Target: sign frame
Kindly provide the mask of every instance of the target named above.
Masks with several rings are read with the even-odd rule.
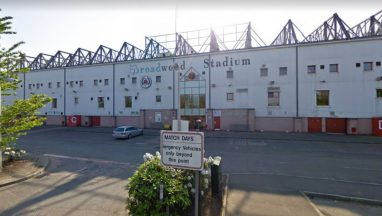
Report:
[[[202,132],[195,132],[175,131],[171,131],[161,130],[160,137],[160,148],[161,160],[161,164],[165,166],[170,167],[182,169],[192,170],[199,171],[203,170],[204,163],[203,158],[204,160],[204,133]],[[200,159],[201,163],[200,167],[194,167],[178,165],[171,164],[167,164],[163,162],[164,157],[163,150],[163,138],[164,134],[170,134],[194,136],[194,135],[198,135],[201,137],[201,141],[200,146],[201,150]]]

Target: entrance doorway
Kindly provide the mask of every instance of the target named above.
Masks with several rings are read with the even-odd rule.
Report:
[[[214,117],[214,129],[220,129],[220,116],[218,117]]]

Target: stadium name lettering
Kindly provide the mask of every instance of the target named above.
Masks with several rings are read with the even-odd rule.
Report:
[[[250,65],[250,59],[246,58],[247,59],[235,59],[231,57],[230,58],[226,56],[224,60],[222,61],[211,59],[204,59],[204,68],[224,67],[229,67],[243,65]]]
[[[161,63],[159,61],[156,66],[150,66],[140,67],[134,64],[132,65],[130,65],[130,73],[133,75],[144,73],[159,72],[169,72],[181,70],[185,70],[185,61],[184,61],[180,63],[181,64],[175,63],[171,65],[161,65]]]

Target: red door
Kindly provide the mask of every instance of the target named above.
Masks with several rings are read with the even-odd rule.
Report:
[[[94,126],[100,126],[100,116],[91,116],[91,125]]]
[[[325,122],[326,126],[326,132],[331,133],[346,133],[346,119],[344,118],[326,118]]]
[[[308,118],[308,132],[315,133],[321,133],[322,131],[322,123],[321,118]]]
[[[220,117],[214,117],[214,129],[220,129]]]
[[[373,135],[378,136],[382,136],[382,117],[378,118],[372,118],[372,127]]]

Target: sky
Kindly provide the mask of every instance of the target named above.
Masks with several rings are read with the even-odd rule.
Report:
[[[326,0],[316,1],[285,1],[279,0],[257,1],[243,1],[239,0],[233,1],[224,0],[216,1],[198,0],[190,1],[148,0],[111,0],[105,1],[97,0],[87,1],[71,0],[0,0],[1,16],[10,16],[14,17],[12,28],[18,34],[2,36],[0,40],[1,47],[8,47],[19,41],[26,42],[20,49],[29,56],[36,56],[40,53],[54,55],[59,49],[73,54],[78,47],[94,51],[102,44],[118,51],[124,42],[128,42],[144,50],[145,36],[149,36],[188,31],[249,22],[256,33],[268,44],[272,42],[290,18],[306,36],[308,35],[336,12],[351,27],[359,23],[374,14],[382,10],[382,1],[372,0],[357,1],[353,0],[333,1]]]

